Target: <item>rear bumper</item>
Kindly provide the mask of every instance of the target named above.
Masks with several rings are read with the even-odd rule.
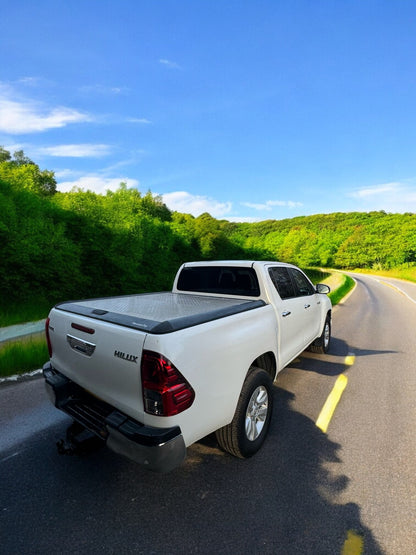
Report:
[[[167,428],[156,428],[144,425],[91,395],[76,384],[58,372],[48,362],[43,368],[46,390],[54,405],[106,442],[107,446],[114,451],[142,465],[148,469],[157,472],[167,472],[174,469],[182,463],[186,455],[186,448],[181,431],[178,426]]]

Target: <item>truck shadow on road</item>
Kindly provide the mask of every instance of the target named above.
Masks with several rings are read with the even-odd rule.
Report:
[[[353,503],[341,504],[338,496],[347,488],[349,480],[348,476],[335,474],[327,468],[341,462],[340,445],[329,440],[310,419],[290,408],[295,395],[275,385],[275,408],[272,428],[267,441],[260,452],[252,459],[245,461],[233,461],[226,455],[217,455],[216,464],[221,464],[221,470],[215,473],[221,485],[213,490],[207,489],[204,498],[208,500],[215,491],[214,500],[221,517],[213,522],[222,541],[217,547],[221,553],[239,552],[297,554],[301,553],[320,554],[341,553],[349,532],[353,532],[363,542],[365,553],[382,554],[382,550],[377,544],[371,532],[361,521],[359,505]],[[227,527],[223,522],[227,510],[231,510],[227,520],[234,530],[239,530],[239,537],[227,534]],[[231,499],[226,503],[218,501],[220,490]],[[208,463],[200,458],[198,471]],[[210,438],[212,442],[211,449],[215,446],[214,438]],[[190,455],[196,457],[190,448]],[[199,448],[197,443],[194,452]]]
[[[328,354],[317,354],[309,351],[305,351],[294,361],[290,364],[290,368],[312,372],[328,376],[336,376],[347,371],[345,360],[349,355],[354,355],[354,357],[375,356],[379,355],[396,353],[398,351],[385,350],[360,349],[350,345],[342,339],[334,337],[331,340],[330,350]]]
[[[342,504],[337,497],[348,486],[349,478],[329,470],[340,461],[340,447],[319,430],[312,421],[292,408],[293,394],[275,386],[275,407],[270,434],[261,450],[251,459],[239,460],[219,450],[212,435],[190,447],[187,458],[181,467],[168,474],[153,474],[105,449],[84,457],[60,457],[55,450],[55,440],[61,436],[66,426],[61,423],[44,431],[25,451],[24,457],[17,455],[2,465],[3,474],[1,528],[10,532],[2,538],[4,553],[111,553],[182,554],[187,553],[214,554],[249,553],[276,554],[340,554],[350,530],[363,539],[365,554],[383,554],[370,531],[361,520],[360,509],[355,503]]]

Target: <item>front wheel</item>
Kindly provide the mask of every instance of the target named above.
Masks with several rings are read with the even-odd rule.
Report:
[[[248,375],[243,385],[233,420],[226,426],[216,431],[217,441],[223,449],[231,454],[240,458],[247,458],[255,454],[263,444],[269,428],[273,405],[273,390],[271,377],[265,370],[258,368],[253,368]]]
[[[314,341],[310,347],[310,350],[313,352],[325,354],[328,352],[330,343],[331,335],[331,321],[329,316],[327,316],[322,333],[320,337]]]

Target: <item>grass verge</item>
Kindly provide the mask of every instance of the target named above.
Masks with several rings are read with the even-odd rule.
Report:
[[[0,377],[6,377],[18,374],[23,374],[42,367],[49,357],[45,338],[42,333],[42,337],[36,336],[22,339],[0,345]]]
[[[349,276],[344,274],[340,274],[342,275],[342,280],[339,286],[328,294],[333,306],[337,304],[352,290],[355,284],[354,280]]]
[[[356,269],[352,271],[359,273],[371,274],[380,276],[387,277],[402,279],[407,281],[416,282],[416,266],[408,266],[410,267],[405,267],[388,270],[366,269]]]
[[[302,268],[302,269],[312,282],[313,284],[322,283],[332,275],[331,272],[316,268]]]
[[[18,324],[40,320],[46,318],[52,306],[51,302],[44,299],[37,299],[30,302],[25,302],[21,304],[15,303],[9,304],[5,307],[3,303],[0,304],[0,327],[5,327]]]
[[[314,284],[321,283],[327,284],[331,287],[331,291],[328,296],[331,300],[333,306],[339,303],[342,299],[354,287],[355,283],[353,279],[339,271],[332,271],[334,272],[313,268],[309,268],[305,270],[305,272]]]

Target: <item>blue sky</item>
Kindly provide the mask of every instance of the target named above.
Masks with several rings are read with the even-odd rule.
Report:
[[[285,218],[319,213],[380,210],[391,212],[416,212],[416,3],[412,1],[368,0],[147,0],[36,0],[19,0],[3,4],[0,26],[0,144],[12,152],[21,149],[43,169],[54,170],[60,191],[75,186],[100,192],[117,188],[121,180],[143,192],[159,193],[171,209],[196,215],[206,211],[215,217],[237,221]]]

